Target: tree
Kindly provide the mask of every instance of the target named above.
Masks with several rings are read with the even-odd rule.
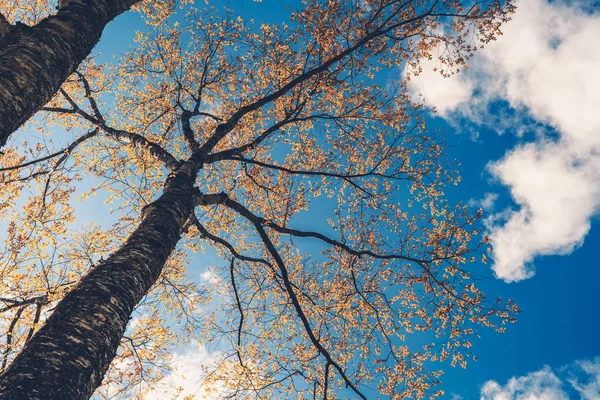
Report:
[[[357,398],[372,397],[373,390],[393,398],[435,396],[440,373],[430,366],[437,362],[465,365],[471,338],[480,326],[502,327],[518,312],[514,303],[490,302],[476,286],[468,268],[487,241],[480,238],[475,216],[462,206],[452,207],[444,198],[443,187],[458,181],[450,162],[444,160],[442,142],[425,130],[422,106],[411,104],[403,81],[390,81],[384,87],[378,77],[400,65],[413,64],[440,48],[445,72],[462,66],[477,44],[494,39],[513,8],[510,3],[465,4],[434,1],[312,1],[292,13],[289,24],[252,26],[228,11],[187,9],[184,17],[162,22],[149,34],[139,34],[137,47],[116,66],[101,66],[89,61],[67,81],[43,111],[40,129],[45,136],[51,125],[82,133],[67,147],[53,152],[51,145],[29,144],[6,149],[2,208],[14,210],[20,191],[38,188],[21,213],[12,212],[3,267],[6,282],[4,304],[6,340],[0,390],[3,398],[89,398],[101,383],[112,360],[136,360],[133,369],[115,367],[104,383],[114,387],[107,397],[142,380],[160,379],[160,345],[144,346],[126,333],[132,312],[141,300],[148,314],[135,333],[151,332],[161,338],[178,333],[163,322],[171,312],[190,322],[186,335],[196,334],[203,340],[227,338],[231,346],[204,384],[220,383],[225,394],[234,397],[303,391],[325,398],[345,387]],[[195,319],[193,308],[204,301],[197,287],[185,280],[185,251],[176,247],[183,234],[185,245],[197,251],[205,244],[216,246],[229,263],[219,270],[228,294],[223,294],[221,318]],[[90,227],[72,244],[64,244],[74,215],[70,197],[82,176],[93,176],[97,184],[88,194],[107,189],[122,215],[113,228]],[[317,209],[320,230],[300,228],[302,216]],[[405,339],[413,332],[423,333],[419,344]],[[43,322],[45,308],[53,313]]]

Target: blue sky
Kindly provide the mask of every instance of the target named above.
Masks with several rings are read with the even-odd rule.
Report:
[[[462,184],[448,193],[452,200],[469,200],[473,206],[485,208],[488,234],[492,237],[494,262],[480,268],[484,281],[481,287],[492,297],[514,298],[522,310],[517,322],[504,335],[484,330],[473,346],[479,361],[470,363],[467,369],[445,367],[443,388],[448,399],[600,399],[600,324],[598,317],[600,269],[597,252],[600,245],[600,227],[597,216],[600,205],[600,76],[600,10],[587,3],[520,0],[515,18],[504,28],[504,36],[476,55],[465,72],[444,80],[430,70],[435,66],[424,62],[424,73],[410,81],[414,100],[422,99],[438,111],[429,117],[429,127],[447,133],[449,156],[461,162]],[[108,56],[125,52],[135,29],[145,29],[138,15],[129,13],[109,25],[97,50]],[[229,7],[244,17],[276,22],[286,15],[284,8],[288,3],[282,0],[264,0],[260,3],[244,0],[229,1]],[[173,362],[192,374],[194,363],[211,358],[204,348],[197,353],[179,354]],[[170,381],[184,382],[174,374]],[[185,385],[193,385],[193,379],[187,379]]]
[[[475,56],[466,72],[443,81],[427,71],[413,82],[413,94],[419,93],[439,111],[434,121],[454,132],[453,151],[462,163],[463,189],[471,199],[487,199],[488,230],[494,246],[494,272],[501,280],[490,281],[489,292],[514,298],[523,310],[518,322],[504,335],[484,335],[477,346],[479,361],[465,371],[447,371],[446,391],[471,399],[484,394],[490,399],[511,398],[600,398],[599,353],[598,337],[600,329],[595,308],[600,299],[596,284],[600,265],[596,253],[600,239],[597,217],[600,183],[600,121],[598,114],[600,81],[596,75],[600,67],[600,53],[596,40],[600,32],[599,9],[582,9],[586,4],[526,0],[517,2],[518,10],[513,19],[504,29],[504,36]],[[589,393],[570,383],[578,374],[591,381]],[[588,374],[579,366],[585,360],[595,366]],[[497,381],[481,390],[487,380]],[[557,379],[547,379],[552,373]]]

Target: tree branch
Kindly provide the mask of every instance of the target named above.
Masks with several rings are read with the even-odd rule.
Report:
[[[263,227],[265,220],[252,213],[239,203],[232,200],[224,194],[222,194],[221,203],[233,209],[253,224],[268,252],[275,261],[286,292],[287,292],[294,307],[310,340],[318,351],[323,355],[330,364],[334,366],[348,387],[350,387],[357,395],[366,400],[366,398],[349,379],[340,365],[335,362],[329,352],[324,348],[316,337],[301,306],[295,293],[286,268],[282,259]]]
[[[344,174],[322,171],[301,170],[297,170],[277,165],[266,163],[252,159],[245,158],[241,156],[233,156],[227,159],[238,161],[245,163],[258,165],[270,169],[281,171],[291,175],[319,176],[324,177],[329,177],[341,179],[354,187],[354,188],[370,197],[375,197],[375,195],[352,180],[354,178],[360,178],[372,176],[378,176],[370,172],[358,174]]]
[[[80,116],[94,125],[100,128],[110,137],[115,140],[123,142],[148,152],[154,158],[165,166],[169,171],[173,171],[181,165],[181,162],[161,146],[147,139],[141,135],[123,130],[112,128],[106,124],[97,107],[95,108],[100,116],[100,119],[90,115],[78,106],[68,93],[67,94],[61,87],[60,92],[67,101],[71,105],[72,109],[56,108],[44,108],[45,111],[73,114],[74,113]]]
[[[241,366],[245,368],[240,352],[241,344],[241,339],[242,331],[244,320],[244,312],[241,303],[238,291],[235,280],[234,270],[234,266],[235,258],[232,258],[230,264],[230,276],[235,298],[237,307],[240,314],[240,319],[238,324],[237,335],[237,356]]]
[[[8,171],[18,169],[42,162],[50,159],[60,155],[64,156],[72,153],[75,148],[86,140],[91,138],[97,135],[99,131],[97,128],[80,137],[73,142],[65,148],[61,150],[44,157],[14,166],[0,168],[0,172],[4,171]]]
[[[9,353],[11,352],[12,348],[13,336],[13,332],[15,328],[17,323],[26,307],[25,305],[21,305],[17,310],[13,317],[6,334],[6,343],[2,363],[1,370],[5,370],[7,365]]]
[[[188,111],[189,110],[184,110],[181,115],[182,130],[184,138],[188,147],[192,153],[198,151],[200,147],[199,143],[198,143],[194,137],[194,133],[191,127],[190,120],[194,114]]]
[[[337,362],[333,358],[329,352],[322,345],[315,335],[294,291],[289,277],[287,269],[281,257],[260,222],[253,222],[253,223],[267,250],[274,259],[279,269],[284,285],[296,312],[299,317],[304,328],[310,340],[319,353],[323,355],[329,364],[331,364],[338,372],[347,386],[351,388],[360,398],[366,400],[366,398],[358,389],[354,384],[347,376],[345,372]]]
[[[94,113],[95,118],[99,120],[102,123],[106,123],[99,109],[96,101],[92,94],[89,83],[87,79],[83,74],[76,70],[75,73],[79,78],[82,83],[83,83],[85,92],[85,96],[90,104]]]
[[[213,134],[201,148],[198,152],[200,157],[206,157],[225,136],[234,129],[237,124],[244,116],[281,97],[297,86],[307,81],[314,76],[326,71],[329,67],[360,49],[372,40],[402,26],[411,24],[432,15],[432,13],[436,6],[437,2],[427,12],[397,23],[385,28],[381,25],[379,29],[367,34],[353,45],[332,57],[317,67],[303,73],[290,81],[279,89],[239,109],[224,123],[219,125]],[[388,18],[384,23],[390,22]]]

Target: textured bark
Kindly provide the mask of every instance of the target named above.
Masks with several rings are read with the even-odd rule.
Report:
[[[133,309],[156,281],[169,255],[175,247],[180,237],[181,228],[193,210],[193,182],[197,169],[186,163],[170,178],[163,194],[159,199],[144,209],[141,223],[121,248],[91,271],[60,303],[45,325],[36,334],[0,378],[0,399],[88,399],[100,384],[116,352]]]
[[[89,53],[99,40],[105,25],[114,18],[128,9],[139,0],[71,0],[60,2],[60,7],[56,15],[47,18],[31,27],[20,24],[8,27],[6,22],[2,17],[0,23],[0,147],[4,146],[9,136],[46,103],[50,100],[59,87]]]

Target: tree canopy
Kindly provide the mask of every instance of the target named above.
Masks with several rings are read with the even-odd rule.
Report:
[[[279,24],[256,24],[223,7],[198,8],[191,2],[142,2],[152,28],[136,37],[137,46],[116,62],[103,66],[90,57],[65,82],[28,128],[38,130],[39,140],[18,141],[4,148],[0,208],[8,230],[1,262],[2,294],[0,305],[2,333],[0,393],[2,397],[103,398],[143,396],[167,372],[171,343],[220,343],[219,362],[203,370],[203,385],[229,397],[310,396],[329,398],[342,389],[359,398],[437,396],[441,362],[466,366],[472,339],[482,326],[503,330],[518,310],[511,301],[489,300],[477,287],[472,266],[485,256],[487,239],[479,234],[478,213],[445,200],[444,188],[459,182],[454,163],[445,157],[443,138],[426,129],[423,106],[412,103],[398,68],[409,65],[418,72],[418,60],[437,56],[442,74],[455,73],[479,45],[494,39],[513,10],[510,2],[308,0],[289,10],[289,21]],[[227,262],[214,265],[215,285],[211,293],[187,275],[189,259],[209,245]],[[85,223],[85,199],[106,195],[106,216],[115,223]]]

